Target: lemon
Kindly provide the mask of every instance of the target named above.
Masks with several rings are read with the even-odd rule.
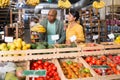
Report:
[[[22,42],[22,40],[23,39],[19,38],[18,37],[17,42]]]
[[[30,49],[31,45],[30,44],[26,44],[27,49]]]
[[[17,47],[16,50],[20,50],[22,49]]]
[[[27,50],[28,49],[27,46],[23,46],[22,50]]]
[[[22,48],[22,44],[20,42],[16,42],[18,43],[15,43],[15,46],[20,49]]]
[[[25,46],[26,45],[25,41],[22,41],[22,46]]]

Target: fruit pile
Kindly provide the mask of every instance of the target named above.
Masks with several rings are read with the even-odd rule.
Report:
[[[70,79],[74,79],[86,77],[91,77],[92,76],[89,69],[84,67],[82,63],[78,63],[70,60],[68,61],[60,61],[60,64],[64,74],[66,77],[66,78]]]
[[[99,1],[94,1],[92,5],[94,8],[99,8],[97,9],[102,8],[105,6],[105,2],[101,0]]]
[[[105,74],[106,75],[116,74],[120,74],[120,70],[117,69],[117,65],[114,63],[109,61],[106,56],[102,56],[98,57],[94,56],[87,56],[85,59],[85,60],[89,65],[93,66],[94,65],[101,66],[105,65],[103,66],[108,66],[107,70],[106,68],[104,75]],[[96,70],[94,71],[100,75],[104,74],[103,73],[102,74],[102,69],[95,69],[97,68],[93,69]]]
[[[119,44],[120,44],[120,36],[117,36],[114,41],[114,43]]]
[[[58,0],[58,7],[60,8],[64,8],[64,9],[72,7],[71,6],[71,2],[70,4],[69,0]]]
[[[30,49],[31,45],[26,43],[20,38],[16,39],[13,39],[15,40],[11,43],[1,43],[0,46],[0,50],[3,51],[7,51],[10,50],[8,51],[15,50],[25,50]]]
[[[46,31],[46,29],[41,25],[37,24],[31,28],[31,31],[43,33],[47,32]]]
[[[57,68],[54,63],[46,61],[38,60],[39,61],[32,62],[31,66],[31,70],[39,70],[43,69],[47,70],[47,72],[46,77],[37,77],[33,79],[35,80],[60,80],[59,73],[58,75]],[[31,77],[30,80],[32,79]]]
[[[26,68],[26,62],[13,62],[15,63],[11,62],[4,62],[6,63],[2,62],[0,64],[1,70],[6,71],[4,72],[0,71],[0,73],[3,73],[6,75],[1,77],[0,76],[0,80],[25,80],[25,76],[22,74],[25,69],[26,71],[27,66]],[[3,74],[1,74],[1,75],[2,75]],[[3,78],[5,79],[2,79]]]
[[[118,65],[120,65],[120,56],[109,55],[108,58]]]
[[[77,46],[74,42],[70,44],[56,44],[55,47],[58,48],[70,48],[77,47]]]
[[[31,43],[31,49],[47,49],[54,48],[54,46],[55,45],[49,44],[46,42],[37,42],[35,43]]]
[[[26,4],[30,6],[35,6],[39,4],[40,2],[40,0],[26,0]]]
[[[0,0],[0,8],[4,8],[10,5],[10,0]]]

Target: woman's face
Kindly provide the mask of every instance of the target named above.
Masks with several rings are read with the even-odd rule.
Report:
[[[70,22],[75,21],[76,18],[70,13],[69,13],[67,17],[68,21]]]

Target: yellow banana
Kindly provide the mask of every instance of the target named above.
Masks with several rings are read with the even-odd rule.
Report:
[[[103,1],[97,2],[99,1],[94,1],[92,5],[94,8],[99,8],[97,9],[102,8],[105,6],[105,2]]]
[[[58,3],[58,7],[61,8],[70,8],[71,6],[71,2],[70,4],[69,0],[59,0]]]

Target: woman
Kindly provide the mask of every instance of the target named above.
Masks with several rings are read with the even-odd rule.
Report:
[[[66,44],[70,44],[71,42],[74,41],[74,39],[75,39],[75,42],[84,42],[85,41],[85,38],[84,38],[83,27],[78,23],[78,20],[79,20],[79,12],[78,11],[73,10],[72,9],[69,11],[69,14],[67,18],[69,23],[68,26],[67,30],[66,30]],[[73,37],[74,36],[74,37]],[[76,38],[76,39],[75,39]]]

